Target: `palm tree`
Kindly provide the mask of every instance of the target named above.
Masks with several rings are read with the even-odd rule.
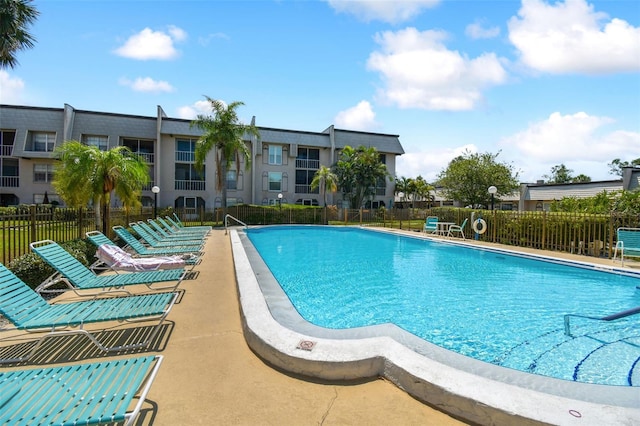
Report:
[[[17,59],[15,55],[17,51],[33,48],[35,39],[27,30],[27,27],[35,21],[39,13],[31,4],[32,0],[0,0],[0,68],[14,68],[18,63]]]
[[[207,154],[215,147],[216,151],[216,169],[217,173],[216,188],[222,191],[222,198],[223,218],[227,215],[227,171],[234,161],[238,167],[242,156],[245,160],[246,168],[249,169],[251,165],[251,153],[244,141],[244,134],[254,135],[259,138],[259,131],[253,124],[249,125],[242,124],[239,120],[235,110],[245,103],[237,101],[231,103],[227,106],[221,101],[205,96],[211,107],[214,114],[213,116],[199,114],[196,119],[192,121],[191,125],[200,128],[204,133],[197,141],[195,151],[195,165],[197,170],[202,171]]]
[[[311,189],[314,190],[319,187],[320,191],[323,195],[323,199],[324,205],[323,209],[324,215],[324,222],[327,222],[326,216],[327,200],[326,194],[327,190],[333,192],[337,191],[337,186],[338,178],[329,167],[322,165],[315,174],[313,179],[310,185]]]
[[[412,178],[400,177],[395,179],[395,185],[394,194],[400,196],[400,203],[403,203],[412,193]]]
[[[98,227],[102,221],[102,231],[106,233],[109,228],[109,209],[112,193],[116,194],[121,200],[126,209],[140,205],[140,198],[142,187],[150,181],[148,165],[142,157],[135,154],[126,146],[118,146],[104,152],[95,146],[89,146],[71,139],[55,149],[55,154],[61,163],[55,167],[54,172],[53,186],[64,201],[71,206],[78,207],[86,206],[91,200],[96,207],[96,223]]]

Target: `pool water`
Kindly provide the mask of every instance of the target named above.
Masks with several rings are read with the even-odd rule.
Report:
[[[570,318],[570,335],[565,334],[564,315],[568,314],[601,317],[640,306],[640,278],[508,254],[503,251],[482,250],[435,241],[355,228],[299,226],[247,229],[247,235],[301,316],[312,324],[327,328],[340,329],[392,323],[425,340],[447,349],[490,363],[531,373],[580,382],[625,386],[640,386],[640,314],[613,321],[598,321],[577,317]]]

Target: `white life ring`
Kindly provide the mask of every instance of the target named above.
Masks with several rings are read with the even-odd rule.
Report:
[[[485,221],[483,219],[479,218],[473,222],[472,227],[473,231],[477,234],[481,234],[480,235],[485,233],[487,229],[487,225]]]

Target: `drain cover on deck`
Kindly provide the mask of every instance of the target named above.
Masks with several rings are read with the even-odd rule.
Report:
[[[307,351],[311,351],[314,347],[316,343],[316,342],[311,341],[307,340],[302,340],[298,343],[297,348],[298,349],[299,349]]]

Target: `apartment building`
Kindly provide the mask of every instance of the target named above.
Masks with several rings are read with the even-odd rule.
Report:
[[[142,205],[152,206],[156,194],[151,189],[156,188],[159,208],[171,206],[178,208],[212,208],[221,206],[221,191],[216,188],[215,178],[216,174],[215,151],[209,153],[203,171],[196,170],[194,154],[196,142],[202,132],[188,120],[168,117],[159,105],[155,117],[80,110],[66,104],[61,108],[50,108],[26,106],[0,105],[0,205],[37,204],[45,202],[64,204],[51,185],[56,161],[53,156],[54,148],[68,140],[75,140],[107,150],[115,146],[122,145],[143,156],[149,164],[151,182],[142,191]],[[397,135],[353,131],[337,129],[332,125],[321,132],[269,128],[257,126],[261,138],[249,137],[245,141],[251,153],[251,164],[233,164],[227,172],[227,205],[250,204],[266,205],[280,203],[323,205],[322,195],[317,189],[312,190],[310,185],[314,175],[321,165],[330,166],[335,163],[341,150],[346,146],[376,147],[391,176],[396,176],[396,157],[405,153]],[[375,197],[370,203],[372,207],[392,206],[394,196],[393,181],[379,181]],[[327,194],[329,204],[347,207],[340,194]],[[114,196],[113,205],[118,206],[119,200]]]

